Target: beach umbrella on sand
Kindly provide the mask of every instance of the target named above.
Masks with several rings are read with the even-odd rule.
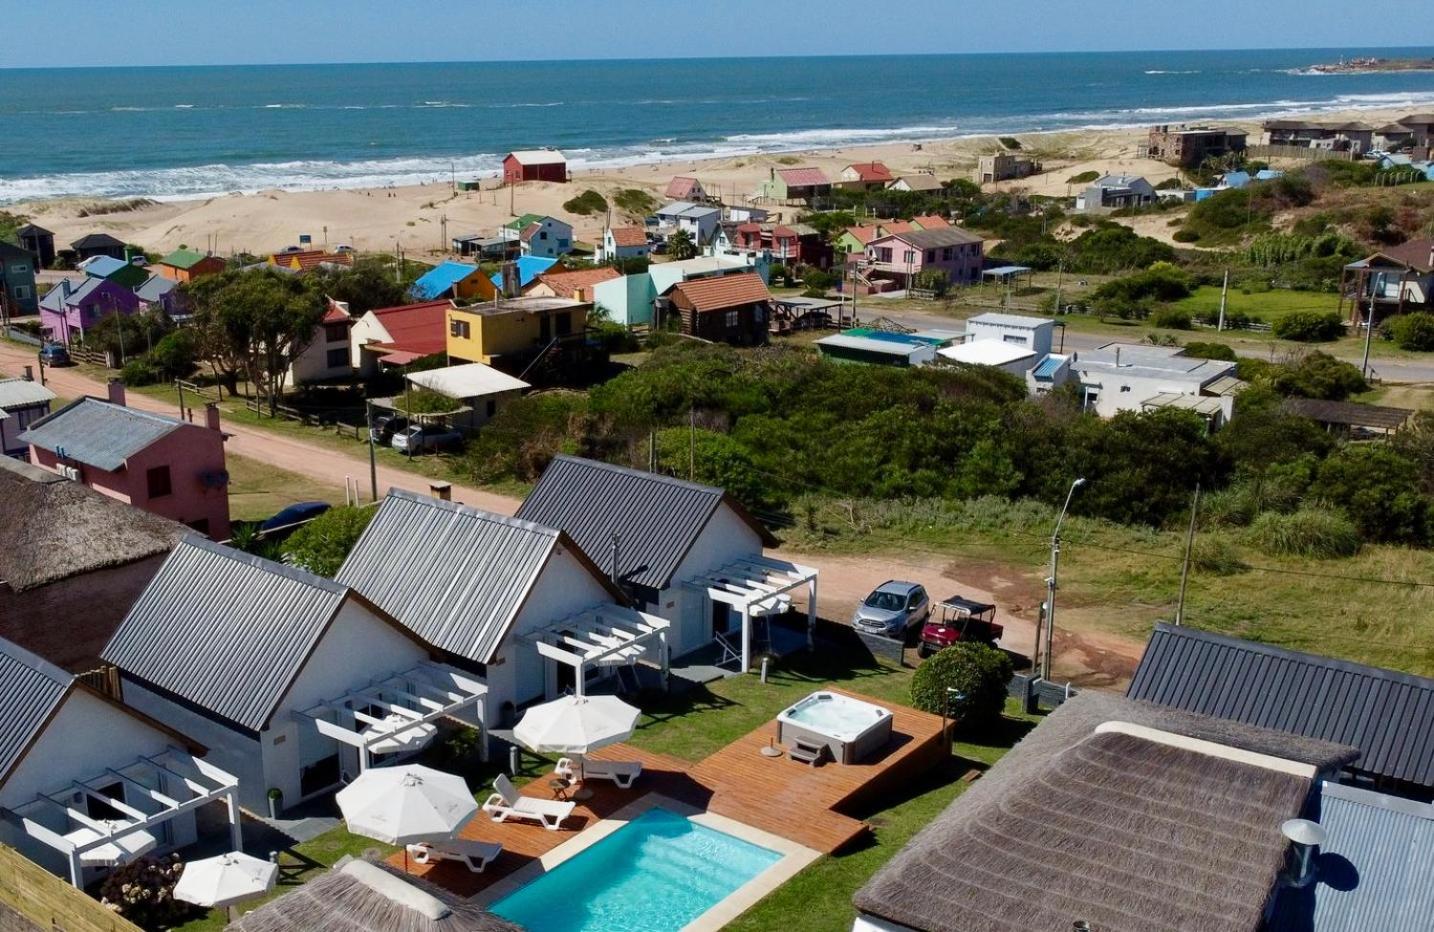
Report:
[[[240,852],[230,852],[222,855],[187,863],[172,892],[175,899],[208,907],[228,907],[232,919],[235,904],[266,893],[274,888],[278,873],[278,865],[272,861],[262,860]]]
[[[513,730],[514,738],[534,752],[572,755],[581,757],[599,748],[624,741],[633,733],[641,711],[613,696],[566,696],[528,709]]]
[[[336,800],[350,832],[395,845],[445,840],[454,836],[478,811],[478,804],[463,778],[419,765],[368,769],[336,795]]]

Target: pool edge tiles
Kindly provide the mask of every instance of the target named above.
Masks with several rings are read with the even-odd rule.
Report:
[[[582,831],[578,836],[556,847],[522,868],[476,894],[471,900],[474,904],[488,908],[612,835],[638,817],[653,809],[663,809],[687,818],[695,824],[776,853],[778,859],[720,900],[682,928],[682,932],[713,932],[720,929],[821,856],[819,852],[789,840],[730,818],[714,814],[657,793],[650,793],[623,807],[611,816]]]

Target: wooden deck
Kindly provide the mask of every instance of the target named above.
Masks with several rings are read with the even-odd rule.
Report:
[[[593,798],[579,805],[561,831],[548,831],[534,824],[513,822],[496,824],[481,813],[460,832],[463,838],[502,843],[505,851],[483,874],[474,874],[461,864],[450,862],[427,868],[410,864],[410,871],[466,898],[574,837],[579,832],[647,793],[658,793],[772,833],[823,853],[836,853],[864,838],[870,827],[851,813],[856,807],[894,791],[939,763],[950,750],[938,717],[841,690],[829,689],[890,708],[894,715],[892,739],[879,755],[853,766],[827,763],[815,769],[783,757],[767,758],[758,752],[776,738],[777,723],[772,720],[695,764],[621,744],[596,752],[594,758],[641,761],[645,770],[632,789],[624,791],[605,781],[592,781]],[[552,798],[546,775],[523,786],[523,795]],[[391,862],[401,867],[404,858],[400,853]]]

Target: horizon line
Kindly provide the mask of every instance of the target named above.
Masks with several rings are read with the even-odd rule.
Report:
[[[1330,46],[1253,47],[1197,48],[999,50],[906,53],[898,52],[801,53],[784,55],[757,54],[689,55],[645,58],[622,56],[590,58],[564,58],[411,59],[332,61],[303,61],[79,65],[0,65],[0,71],[90,71],[180,68],[352,67],[359,66],[448,65],[549,63],[560,62],[569,64],[701,61],[825,59],[975,57],[1071,55],[1130,55],[1176,53],[1277,52],[1339,52],[1342,48]],[[1371,45],[1343,47],[1344,53],[1401,50],[1425,50],[1434,52],[1434,45]]]

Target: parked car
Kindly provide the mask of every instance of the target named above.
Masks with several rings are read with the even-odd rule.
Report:
[[[463,436],[460,432],[432,425],[411,426],[394,434],[391,443],[392,447],[402,452],[417,452],[436,451],[453,448],[461,444]]]
[[[932,618],[923,626],[918,652],[922,658],[959,642],[979,642],[994,646],[1004,632],[1003,626],[995,622],[996,605],[978,602],[953,595],[936,606],[936,617]]]
[[[373,419],[370,428],[370,438],[377,445],[390,445],[396,433],[408,429],[409,423],[407,418],[399,415],[382,415]]]
[[[317,501],[309,501],[294,504],[286,507],[264,521],[260,526],[261,532],[267,532],[286,527],[315,518],[327,511],[331,507],[327,502]]]
[[[60,344],[48,343],[43,346],[39,352],[39,358],[42,364],[52,367],[65,367],[73,364],[72,360],[66,347]]]
[[[913,582],[891,580],[880,585],[867,596],[854,612],[852,624],[857,630],[865,633],[897,638],[903,638],[910,629],[919,625],[929,617],[931,609],[929,598],[923,586]]]

